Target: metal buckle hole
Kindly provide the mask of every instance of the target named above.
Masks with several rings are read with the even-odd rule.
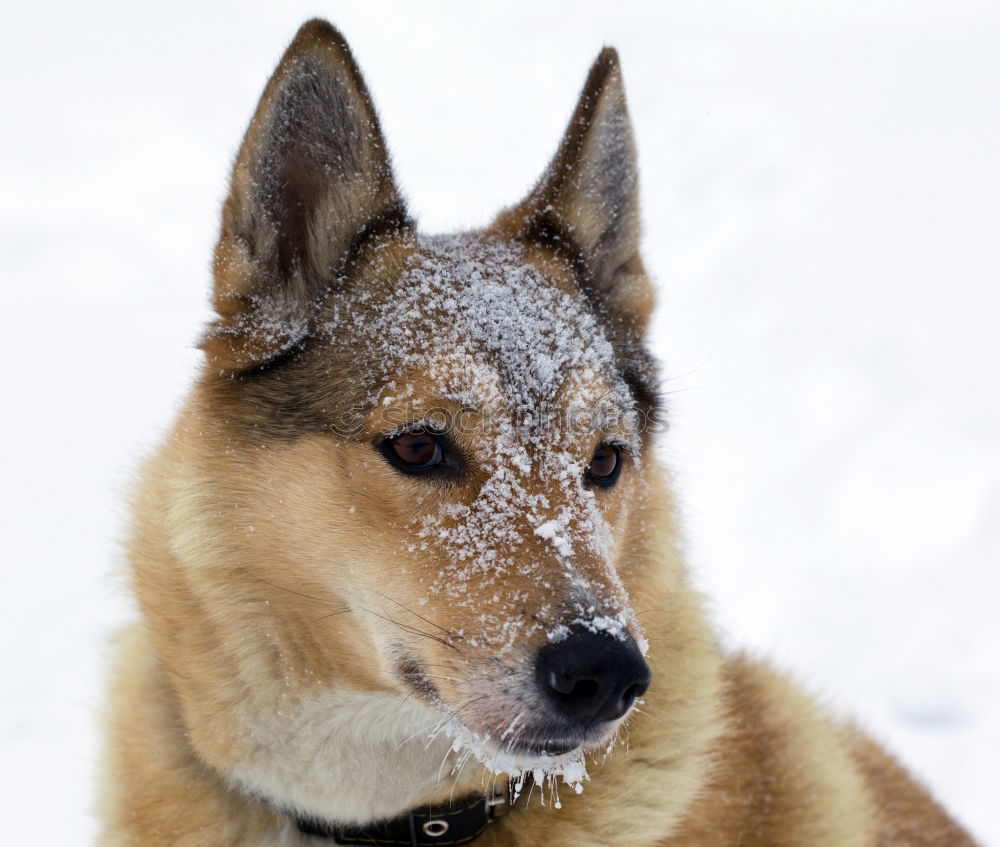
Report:
[[[444,835],[449,830],[449,825],[446,821],[438,819],[426,821],[422,826],[422,831],[429,837],[436,838]]]

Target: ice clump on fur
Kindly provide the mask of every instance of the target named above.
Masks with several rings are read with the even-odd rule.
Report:
[[[555,520],[549,520],[535,527],[534,531],[536,535],[551,541],[554,547],[563,555],[570,555],[572,551],[572,546],[560,533],[560,524]]]
[[[452,752],[460,756],[455,771],[459,770],[470,755],[494,775],[509,778],[514,800],[521,794],[529,777],[540,790],[543,804],[547,787],[555,806],[559,808],[557,780],[561,780],[576,793],[582,793],[585,782],[590,780],[583,752],[579,749],[560,755],[542,755],[530,756],[492,749],[487,740],[459,722],[452,720],[442,728],[453,740]]]

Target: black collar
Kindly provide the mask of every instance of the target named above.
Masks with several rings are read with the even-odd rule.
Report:
[[[506,812],[510,804],[510,797],[506,786],[497,788],[489,795],[473,794],[447,803],[417,807],[402,815],[363,826],[346,826],[309,818],[295,818],[296,825],[302,833],[331,839],[339,845],[364,845],[368,847],[458,847],[472,842],[480,836],[492,820]]]

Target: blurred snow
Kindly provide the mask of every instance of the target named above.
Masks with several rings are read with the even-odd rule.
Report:
[[[970,0],[888,2],[538,3],[117,3],[5,5],[0,42],[0,341],[5,369],[0,447],[5,607],[1,617],[3,798],[9,843],[88,843],[105,636],[131,613],[118,577],[128,484],[138,461],[165,428],[199,361],[192,343],[207,316],[208,264],[229,163],[268,72],[301,21],[320,13],[345,30],[383,114],[400,181],[429,232],[478,224],[525,192],[553,151],[590,62],[604,42],[620,49],[640,149],[648,263],[662,286],[654,342],[666,365],[672,426],[663,450],[679,476],[692,564],[728,642],[767,654],[888,743],[986,843],[1000,844],[995,763],[1000,750],[1000,402],[1000,272],[1000,5]]]

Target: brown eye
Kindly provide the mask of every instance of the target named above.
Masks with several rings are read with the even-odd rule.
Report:
[[[621,464],[621,448],[613,444],[602,444],[596,450],[587,471],[587,478],[598,486],[609,487],[614,484],[620,472]]]
[[[430,429],[416,429],[391,436],[376,438],[373,444],[389,464],[402,473],[413,476],[457,480],[462,477],[465,466],[464,457],[451,441],[446,433]]]
[[[392,452],[402,465],[409,469],[418,470],[425,470],[439,465],[442,460],[442,453],[440,444],[437,437],[432,433],[424,431],[417,431],[409,433],[404,433],[389,440]]]

